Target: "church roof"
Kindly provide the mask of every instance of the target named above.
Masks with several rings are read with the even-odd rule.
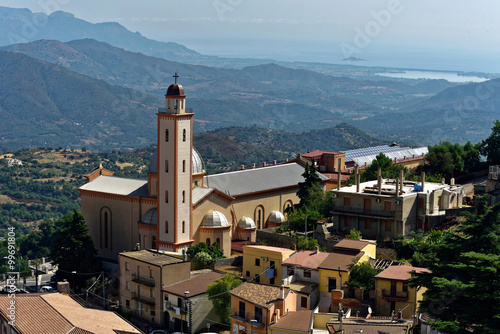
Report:
[[[212,175],[205,177],[205,184],[229,195],[234,196],[275,189],[291,186],[295,186],[300,182],[304,182],[304,178],[302,175],[304,172],[304,168],[301,164],[295,163],[289,163],[258,168]],[[328,180],[328,178],[318,173],[318,175],[322,181]]]
[[[183,86],[177,83],[174,83],[169,86],[166,93],[166,96],[179,96],[183,97],[186,96]]]
[[[147,181],[143,180],[130,179],[110,176],[101,175],[91,182],[85,184],[80,187],[79,190],[91,191],[118,195],[140,197],[149,197]]]

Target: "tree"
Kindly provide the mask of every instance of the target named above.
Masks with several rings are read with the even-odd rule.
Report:
[[[495,165],[500,164],[500,120],[496,120],[492,129],[492,131],[489,137],[485,139],[481,142],[481,150],[480,148],[481,153],[487,157],[487,162],[491,165]]]
[[[203,251],[196,253],[192,259],[193,265],[194,263],[194,268],[195,270],[204,269],[208,268],[214,261],[212,257],[207,253]]]
[[[209,246],[204,242],[202,242],[195,245],[191,246],[188,247],[187,252],[186,252],[189,257],[193,259],[198,252],[204,252],[208,254],[212,259],[214,261],[221,258],[224,258],[224,251],[222,250],[217,242],[215,242],[210,246]]]
[[[51,252],[51,258],[58,267],[57,275],[58,279],[66,279],[71,282],[75,281],[75,286],[82,286],[91,273],[101,271],[101,263],[96,259],[97,251],[91,238],[88,234],[88,229],[81,213],[75,210],[69,213],[59,220],[60,226],[53,235],[53,246]]]
[[[375,288],[375,277],[381,270],[374,269],[369,263],[365,262],[366,263],[359,263],[354,266],[351,270],[347,284],[348,286],[358,288],[363,288],[366,294]]]
[[[357,240],[361,240],[361,231],[355,229],[351,229],[347,235],[345,235],[345,238],[350,239]]]
[[[411,281],[415,285],[427,288],[423,295],[422,308],[436,320],[430,322],[431,326],[442,333],[499,333],[500,323],[500,273],[500,203],[491,208],[487,206],[488,198],[486,195],[478,200],[475,214],[468,214],[465,222],[454,231],[444,233],[443,240],[430,246],[435,257],[428,267],[432,273],[420,273]]]
[[[222,323],[229,324],[230,306],[231,299],[229,294],[227,292],[233,289],[242,284],[242,281],[235,276],[228,273],[213,283],[208,285],[207,293],[214,307],[216,315],[217,315]]]
[[[319,197],[324,196],[323,193],[324,193],[321,187],[321,180],[318,175],[317,170],[315,166],[315,160],[313,159],[312,163],[308,163],[306,164],[304,173],[302,175],[304,178],[304,182],[298,182],[299,189],[297,192],[297,196],[301,199],[297,207],[300,208],[308,205]]]
[[[381,170],[382,178],[396,178],[400,176],[400,172],[402,169],[405,173],[407,169],[403,166],[398,164],[394,164],[392,160],[383,153],[379,153],[376,157],[376,159],[372,161],[371,165],[367,167],[361,175],[361,182],[364,182],[372,180],[376,180],[378,176],[378,168],[382,169]]]
[[[305,250],[315,250],[319,245],[318,240],[310,237],[298,236],[296,238],[296,248],[298,251]]]

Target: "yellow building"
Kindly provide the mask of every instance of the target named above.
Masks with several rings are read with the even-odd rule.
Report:
[[[243,268],[242,270],[244,279],[253,279],[253,282],[262,283],[281,286],[282,282],[283,273],[282,264],[283,262],[296,252],[296,251],[290,249],[277,247],[254,245],[243,246]]]
[[[289,313],[296,310],[296,297],[294,292],[288,288],[247,282],[242,284],[229,292],[231,296],[231,308],[230,312],[231,330],[232,334],[253,334],[251,333],[260,334],[268,333],[269,326],[279,321],[280,317],[285,316]]]
[[[191,263],[172,256],[155,252],[148,250],[139,250],[141,251],[123,252],[118,255],[119,265],[120,299],[120,304],[123,310],[130,313],[134,316],[157,324],[162,326],[164,319],[163,310],[162,286],[169,285],[190,278],[190,273]]]
[[[410,318],[418,312],[420,302],[425,291],[425,288],[417,288],[409,286],[410,280],[412,273],[430,272],[428,269],[409,266],[391,266],[375,276],[375,290],[376,294],[375,303],[375,315],[389,316],[393,312],[397,316],[398,312],[402,310],[402,317],[406,319]]]
[[[231,240],[256,241],[256,230],[278,225],[284,221],[283,211],[298,202],[297,191],[299,182],[303,182],[304,165],[308,162],[300,158],[280,164],[264,165],[260,167],[213,175],[207,175],[203,167],[203,160],[192,144],[194,114],[186,106],[186,95],[176,76],[175,83],[169,86],[166,95],[166,107],[157,111],[157,149],[151,158],[147,180],[136,180],[116,177],[100,166],[85,176],[88,182],[79,188],[81,195],[81,209],[100,258],[104,260],[106,270],[115,271],[119,251],[137,249],[155,249],[180,253],[193,244],[204,242],[210,244],[217,242],[226,256],[231,256]],[[324,185],[327,178],[318,174]]]
[[[343,285],[348,281],[351,270],[355,264],[360,263],[367,262],[370,257],[363,252],[355,250],[356,251],[348,250],[335,250],[327,256],[327,258],[318,266],[319,274],[319,282],[320,300],[318,305],[320,308],[320,312],[329,312],[332,298],[331,297],[331,292],[341,290]]]

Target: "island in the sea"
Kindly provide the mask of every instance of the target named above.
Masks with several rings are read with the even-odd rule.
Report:
[[[364,59],[352,56],[342,59],[344,61],[367,61]]]

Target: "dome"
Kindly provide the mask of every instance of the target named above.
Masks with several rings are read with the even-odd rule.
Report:
[[[193,147],[192,156],[192,173],[195,174],[199,173],[203,173],[203,161],[200,154],[199,154],[197,150]],[[151,157],[149,165],[149,173],[156,174],[157,174],[157,167],[158,155],[157,150],[155,150]]]
[[[221,212],[212,210],[207,213],[203,219],[202,224],[203,227],[224,227],[229,226],[229,223],[226,217]]]
[[[286,220],[283,214],[279,211],[272,211],[270,215],[269,216],[267,221],[271,223],[284,223]]]
[[[255,222],[249,217],[245,216],[241,218],[238,224],[238,228],[241,229],[255,229],[256,227]]]
[[[168,97],[184,97],[186,96],[184,90],[184,89],[181,84],[175,83],[173,84],[171,84],[168,88],[165,96]]]
[[[157,208],[151,208],[153,209],[149,209],[143,216],[140,222],[143,224],[152,225],[157,225]]]

